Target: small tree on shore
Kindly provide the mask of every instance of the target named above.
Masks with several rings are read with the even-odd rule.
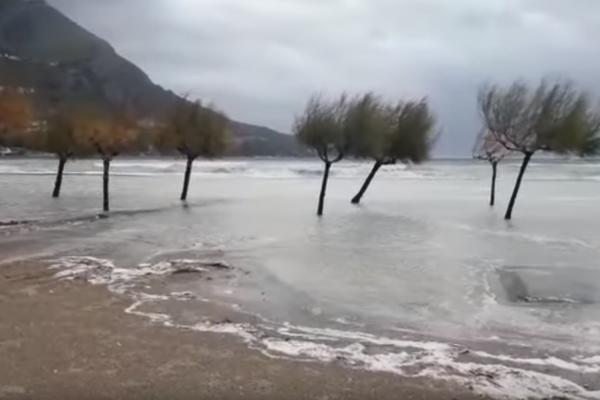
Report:
[[[523,160],[505,216],[506,221],[512,219],[513,210],[525,171],[533,155],[539,151],[561,154],[582,152],[584,144],[582,139],[585,135],[585,130],[589,123],[589,103],[586,95],[578,91],[569,83],[559,82],[550,85],[545,80],[535,90],[531,90],[526,84],[518,82],[507,88],[496,86],[484,86],[479,93],[478,102],[485,129],[507,150],[523,153]]]
[[[347,154],[349,142],[347,135],[346,113],[347,105],[346,96],[342,95],[338,100],[328,102],[317,96],[311,97],[302,115],[296,118],[293,130],[296,137],[301,143],[315,150],[318,156],[324,163],[324,170],[317,210],[317,215],[322,217],[330,170],[332,165],[342,160]]]
[[[510,153],[504,146],[497,141],[494,135],[487,131],[483,130],[477,137],[473,151],[473,158],[489,162],[492,168],[492,176],[490,194],[490,206],[494,206],[495,204],[496,183],[497,177],[497,165]]]
[[[117,156],[126,151],[132,150],[133,146],[135,145],[138,131],[135,122],[128,116],[108,114],[93,111],[79,115],[76,125],[81,146],[97,153],[101,158],[103,162],[103,212],[110,212],[109,195],[110,163]]]
[[[428,159],[435,140],[433,133],[435,121],[425,100],[419,101],[402,102],[395,105],[387,104],[371,94],[367,94],[351,102],[348,108],[347,123],[353,156],[360,158],[366,158],[374,160],[373,166],[361,188],[352,200],[352,204],[359,204],[375,176],[382,166],[395,164],[399,162],[406,163],[420,163]]]
[[[214,158],[223,155],[227,148],[228,143],[229,121],[225,115],[212,107],[204,105],[200,101],[190,102],[186,99],[179,99],[160,128],[157,140],[157,147],[165,152],[177,151],[186,157],[186,167],[182,192],[180,198],[184,202],[187,198],[193,163],[198,157]]]

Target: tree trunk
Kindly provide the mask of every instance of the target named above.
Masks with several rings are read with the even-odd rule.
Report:
[[[64,168],[68,158],[60,156],[59,159],[58,169],[56,177],[55,182],[54,188],[52,196],[54,198],[58,198],[60,195],[61,188]]]
[[[330,169],[332,164],[330,161],[325,161],[325,168],[323,176],[322,185],[320,194],[317,214],[318,216],[322,216],[323,215],[324,203],[327,187]]]
[[[497,176],[497,168],[498,162],[492,162],[492,171],[493,169],[491,186],[490,199],[490,206],[494,207],[495,203],[496,182]]]
[[[108,157],[103,160],[103,212],[110,212],[109,201],[109,175],[110,163],[111,161]]]
[[[522,179],[533,153],[525,153],[525,154],[519,173],[512,195],[505,215],[505,220],[512,220],[512,214],[513,210],[516,200],[522,181]]]
[[[186,170],[185,172],[183,188],[180,199],[181,201],[185,201],[187,199],[189,184],[194,158],[190,157],[187,158]]]
[[[362,198],[369,187],[372,181],[376,174],[383,164],[381,161],[376,161],[370,173],[363,184],[360,190],[352,200],[352,204],[359,204]]]

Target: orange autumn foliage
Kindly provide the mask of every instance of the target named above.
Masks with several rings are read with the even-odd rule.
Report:
[[[18,89],[12,88],[2,88],[0,91],[0,140],[4,141],[8,140],[16,142],[23,142],[27,134],[29,133],[33,118],[33,111],[28,96]]]
[[[94,151],[101,155],[103,159],[111,159],[124,152],[132,150],[137,142],[138,129],[134,120],[127,116],[117,116],[113,115],[109,116],[91,112],[78,114],[75,118],[75,126],[78,133],[78,138],[81,148],[90,151]]]

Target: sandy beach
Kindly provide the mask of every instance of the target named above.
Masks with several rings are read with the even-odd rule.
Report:
[[[44,266],[27,263],[0,266],[0,399],[286,399],[482,399],[464,387],[432,380],[403,378],[390,374],[365,372],[331,364],[272,359],[248,348],[237,338],[224,335],[193,332],[158,326],[143,318],[125,314],[123,310],[129,305],[128,300],[112,294],[105,288],[84,283],[58,281]]]

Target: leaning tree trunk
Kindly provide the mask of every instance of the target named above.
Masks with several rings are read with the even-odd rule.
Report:
[[[495,204],[496,181],[497,179],[497,168],[498,162],[496,162],[498,161],[492,162],[492,171],[493,169],[491,186],[490,197],[490,206],[494,206]]]
[[[60,195],[61,188],[64,169],[67,159],[66,157],[60,156],[59,159],[58,169],[56,177],[55,182],[54,188],[52,196],[54,198],[58,198]]]
[[[522,181],[523,176],[526,170],[533,153],[527,152],[524,157],[519,173],[512,195],[505,215],[505,220],[512,220],[512,214],[513,210],[516,200]]]
[[[327,187],[329,175],[330,170],[332,163],[331,161],[325,161],[325,167],[319,199],[317,215],[322,217],[323,213],[325,196],[326,196]]]
[[[184,202],[187,198],[190,180],[194,158],[188,156],[187,160],[186,169],[184,179],[183,187],[180,199]]]
[[[111,162],[110,158],[104,158],[103,161],[103,212],[110,212],[109,201],[109,176],[110,162]]]
[[[359,204],[362,198],[369,187],[372,181],[376,174],[383,164],[381,161],[376,161],[371,171],[362,186],[358,193],[356,194],[352,200],[352,204]]]

